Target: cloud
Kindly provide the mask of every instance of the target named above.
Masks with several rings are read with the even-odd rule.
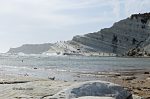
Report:
[[[11,27],[15,29],[16,27],[23,28],[38,27],[44,27],[57,28],[62,28],[70,26],[70,25],[85,24],[92,22],[102,22],[113,19],[108,16],[107,17],[108,13],[112,13],[109,11],[110,12],[105,11],[105,7],[103,12],[103,7],[103,6],[110,7],[112,6],[112,2],[111,0],[106,3],[108,4],[104,3],[107,1],[103,0],[99,1],[100,0],[78,0],[80,1],[72,0],[27,0],[7,0],[5,1],[0,1],[0,21],[4,24],[0,24],[3,28]],[[65,13],[66,11],[71,12],[66,14]],[[78,12],[74,14],[74,11],[78,11]],[[114,10],[117,10],[117,7],[115,7]],[[86,12],[89,14],[84,15],[85,13]],[[98,10],[99,8],[102,9],[102,10]],[[117,13],[114,14],[118,15]],[[96,14],[99,13],[99,15]],[[104,19],[107,18],[107,20]]]
[[[119,20],[129,16],[133,13],[138,13],[147,11],[150,9],[149,7],[150,3],[149,0],[0,0],[0,44],[1,48],[5,47],[6,50],[10,47],[16,46],[20,45],[24,43],[41,43],[55,41],[71,39],[72,36],[78,34],[82,34],[90,32],[94,32],[101,29],[102,28],[111,26],[114,22],[119,21]],[[6,47],[7,44],[7,49]]]
[[[125,0],[124,5],[125,3],[125,10],[126,16],[130,16],[132,14],[141,13],[150,12],[149,8],[150,10],[150,6],[148,5],[150,5],[150,1],[148,0]]]

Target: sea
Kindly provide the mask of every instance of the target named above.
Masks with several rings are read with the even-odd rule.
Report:
[[[11,55],[3,54],[1,55],[0,56],[0,72],[1,74],[14,75],[21,75],[34,77],[41,78],[50,78],[54,77],[59,80],[63,80],[72,79],[75,74],[101,72],[111,72],[124,70],[145,69],[150,69],[150,58],[135,58],[115,57],[104,57],[84,56],[58,56],[38,55]]]

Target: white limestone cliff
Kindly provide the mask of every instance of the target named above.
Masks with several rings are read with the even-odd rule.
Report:
[[[108,56],[112,56],[116,54],[121,55],[128,54],[128,52],[129,50],[132,54],[132,49],[140,48],[141,49],[150,53],[150,13],[145,13],[143,14],[136,14],[130,15],[132,16],[128,18],[115,23],[114,24],[113,26],[109,28],[101,29],[100,31],[79,36],[74,36],[72,40],[70,41],[63,41],[52,44],[34,45],[24,45],[18,48],[14,48],[9,50],[8,52],[11,53],[17,53],[21,52],[29,54],[32,53],[32,54],[49,53],[65,54],[70,55],[74,54],[75,55],[79,54],[86,55],[103,55],[107,53]]]
[[[143,46],[141,45],[145,45],[146,41],[147,41],[148,45],[150,43],[146,40],[148,40],[150,35],[150,16],[149,12],[148,14],[143,14],[137,15],[139,14],[132,15],[132,16],[128,18],[115,23],[111,28],[107,28],[103,29],[100,31],[93,33],[86,34],[83,36],[75,36],[73,39],[73,41],[86,45],[90,47],[91,47],[97,51],[107,52],[110,53],[123,54],[129,50],[130,49],[131,49]],[[142,21],[145,20],[144,22]],[[146,15],[146,19],[145,17]]]

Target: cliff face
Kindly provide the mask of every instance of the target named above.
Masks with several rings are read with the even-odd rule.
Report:
[[[129,18],[122,20],[114,24],[111,28],[107,28],[103,29],[100,31],[93,33],[86,34],[83,36],[75,36],[73,39],[73,41],[86,45],[90,47],[91,47],[97,51],[113,53],[119,54],[123,54],[127,52],[130,49],[141,47],[144,47],[150,44],[149,36],[150,34],[150,14],[148,13],[144,14],[137,14],[133,15]]]
[[[137,48],[141,50],[141,49],[150,53],[150,13],[145,13],[143,14],[136,14],[130,15],[132,16],[128,18],[115,23],[114,24],[112,27],[103,29],[97,32],[91,33],[86,34],[82,36],[74,36],[72,40],[71,41],[63,42],[59,42],[52,44],[46,44],[28,45],[24,45],[18,48],[14,48],[9,50],[9,53],[15,53],[22,52],[28,54],[37,54],[45,52],[50,53],[60,52],[79,53],[84,53],[94,52],[99,53],[103,52],[108,53],[113,53],[122,55],[123,54],[128,53],[128,51],[131,51],[132,54],[132,49],[136,49]]]
[[[52,44],[48,43],[44,44],[27,44],[20,46],[22,47],[14,48],[9,48],[11,49],[7,52],[10,53],[17,53],[21,52],[27,54],[40,54],[48,50],[49,50],[50,46],[52,46]]]

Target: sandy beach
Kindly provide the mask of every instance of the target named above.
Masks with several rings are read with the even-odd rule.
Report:
[[[111,72],[102,72],[92,73],[88,73],[82,74],[84,73],[78,73],[75,78],[77,80],[72,81],[54,80],[38,78],[27,76],[18,75],[18,76],[2,74],[0,76],[0,99],[43,99],[46,97],[51,96],[55,94],[63,89],[76,83],[91,80],[99,80],[108,81],[113,83],[118,84],[122,86],[126,89],[130,91],[132,94],[140,96],[144,98],[145,99],[150,99],[150,71],[148,70],[122,70],[124,71],[119,70],[121,71]]]

